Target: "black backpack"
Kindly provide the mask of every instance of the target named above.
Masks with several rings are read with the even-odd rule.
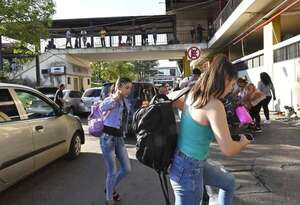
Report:
[[[175,116],[173,109],[172,103],[188,92],[191,88],[186,88],[180,91],[176,91],[179,93],[175,98],[171,100],[167,98],[162,98],[157,94],[151,101],[148,107],[141,108],[134,113],[133,118],[133,131],[136,136],[137,140],[136,148],[137,146],[136,157],[139,162],[153,169],[158,173],[161,185],[164,195],[166,202],[166,204],[170,204],[167,181],[166,176],[168,173],[168,169],[174,156],[177,144],[177,128]],[[161,181],[163,177],[164,182]]]

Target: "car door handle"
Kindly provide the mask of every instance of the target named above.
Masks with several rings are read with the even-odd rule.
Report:
[[[44,127],[42,126],[36,126],[35,129],[36,131],[40,132],[44,130]]]

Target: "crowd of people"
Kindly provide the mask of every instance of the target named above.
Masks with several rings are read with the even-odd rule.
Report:
[[[175,195],[176,205],[199,205],[202,198],[203,185],[210,185],[220,188],[219,197],[219,204],[224,205],[232,204],[234,192],[234,179],[233,175],[216,166],[214,166],[207,162],[210,144],[215,138],[225,156],[232,156],[237,154],[251,142],[242,133],[240,141],[233,141],[227,124],[226,115],[222,99],[230,93],[234,87],[237,81],[237,71],[229,61],[223,56],[216,56],[209,70],[201,74],[200,79],[198,71],[194,71],[192,76],[188,79],[189,83],[184,83],[188,86],[192,86],[190,92],[175,102],[174,106],[183,111],[182,112],[177,150],[173,162],[170,168],[170,178],[172,187]],[[110,113],[104,120],[104,133],[100,136],[101,147],[107,171],[106,184],[105,188],[107,205],[113,205],[116,201],[120,200],[120,195],[116,187],[126,175],[130,172],[131,168],[123,138],[127,129],[128,123],[128,115],[130,107],[126,99],[130,92],[132,87],[132,82],[126,78],[120,78],[116,83],[112,94],[105,98],[100,107],[102,111]],[[165,84],[160,89],[161,94],[167,94],[169,85]],[[120,167],[119,172],[114,164],[117,159],[120,163]],[[194,183],[194,187],[189,185]]]
[[[268,106],[273,96],[273,100],[276,100],[275,90],[272,82],[270,76],[265,72],[260,73],[260,80],[258,83],[257,87],[252,83],[248,82],[247,78],[239,78],[237,82],[237,86],[233,93],[233,97],[237,102],[237,103],[245,106],[248,110],[250,114],[253,119],[253,127],[249,129],[251,129],[255,132],[262,132],[261,125],[261,119],[260,114],[261,108],[263,108],[266,121],[265,119],[264,124],[269,124],[271,123],[270,119]]]
[[[82,30],[79,32],[72,32],[71,28],[66,30],[65,36],[66,42],[65,47],[68,48],[73,48],[72,39],[73,38],[75,38],[75,41],[74,48],[87,48],[94,47],[94,42],[93,35],[89,34],[89,36],[87,30]],[[142,27],[139,28],[137,33],[140,33],[141,37],[141,44],[144,45],[149,45],[148,35],[151,34],[153,38],[153,44],[156,45],[157,43],[157,30],[155,26],[150,30],[148,31],[147,32],[146,28]],[[118,46],[134,46],[135,42],[135,36],[133,35],[126,35],[126,39],[124,43],[123,39],[122,33],[118,34]],[[107,47],[106,42],[106,38],[109,34],[109,33],[105,27],[102,27],[99,32],[100,41],[101,43],[101,47]],[[51,38],[45,48],[47,50],[56,48],[56,46],[53,38]],[[86,42],[88,41],[88,36],[92,37],[91,38],[90,42]]]
[[[238,141],[234,140],[230,131],[226,111],[224,105],[224,99],[230,95],[240,104],[246,107],[249,111],[254,120],[253,125],[254,131],[261,131],[260,123],[260,116],[259,111],[263,108],[266,119],[265,123],[270,123],[268,105],[272,97],[276,100],[274,87],[269,75],[264,72],[260,74],[260,81],[257,87],[245,78],[238,78],[237,71],[224,55],[217,55],[213,60],[209,69],[201,73],[200,69],[194,69],[191,76],[183,79],[178,88],[191,87],[189,93],[174,102],[174,107],[182,111],[176,151],[169,171],[171,184],[175,195],[175,205],[199,205],[202,199],[203,189],[204,185],[213,186],[219,188],[219,195],[218,200],[220,205],[232,205],[235,187],[235,180],[234,176],[223,169],[208,162],[209,152],[211,142],[215,139],[219,146],[222,153],[227,156],[233,156],[241,152],[251,141],[243,134],[239,134],[240,140]],[[119,78],[115,84],[110,88],[100,105],[100,110],[106,113],[103,123],[104,125],[103,133],[100,137],[100,144],[107,172],[105,189],[107,205],[113,205],[121,199],[117,186],[131,170],[130,162],[126,148],[124,144],[124,138],[128,128],[130,107],[127,97],[130,93],[132,88],[132,83],[130,79],[126,78]],[[63,83],[57,91],[55,98],[55,102],[62,106],[62,92],[64,86]],[[160,94],[166,96],[169,91],[169,85],[166,83],[161,86],[159,90]],[[120,167],[115,166],[118,159]]]
[[[65,33],[65,37],[66,41],[65,46],[67,48],[73,48],[72,38],[75,38],[74,48],[87,48],[94,47],[94,34],[89,34],[87,30],[84,29],[78,32],[71,29],[67,29]],[[153,45],[157,45],[157,39],[158,35],[156,26],[150,29],[147,29],[143,26],[139,26],[134,33],[141,35],[141,45],[145,46],[150,44],[149,41],[149,34],[152,35]],[[191,39],[191,43],[201,43],[203,40],[203,32],[206,31],[199,23],[196,27],[192,26],[190,31]],[[126,34],[126,39],[127,40],[123,41],[123,36],[120,32],[119,34],[112,34],[118,36],[118,46],[134,46],[135,42],[135,34]],[[101,47],[107,47],[106,42],[106,37],[109,36],[109,32],[106,27],[102,26],[99,31],[99,35],[101,44]],[[47,50],[56,48],[53,37],[51,38],[45,48]],[[88,37],[90,37],[90,41],[88,43]]]

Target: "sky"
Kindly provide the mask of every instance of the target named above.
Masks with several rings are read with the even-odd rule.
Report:
[[[56,4],[56,14],[54,15],[54,19],[63,19],[78,18],[101,17],[127,16],[152,15],[161,15],[165,14],[165,0],[54,0]]]

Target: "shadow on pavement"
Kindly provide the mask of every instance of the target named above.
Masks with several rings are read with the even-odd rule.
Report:
[[[0,204],[7,205],[92,205],[105,204],[104,188],[105,184],[105,168],[101,154],[93,153],[82,153],[80,157],[72,161],[68,161],[62,158],[49,165],[21,181],[7,190],[0,194]],[[131,160],[132,171],[121,183],[118,189],[121,193],[122,201],[117,204],[144,205],[164,205],[164,200],[160,186],[158,177],[154,171],[142,165],[135,160]]]

